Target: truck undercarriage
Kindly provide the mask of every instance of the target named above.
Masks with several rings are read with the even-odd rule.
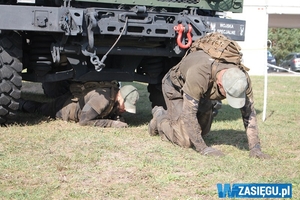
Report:
[[[69,82],[106,81],[116,80],[129,82],[136,81],[148,83],[149,98],[153,106],[164,104],[160,90],[161,80],[165,73],[180,60],[193,41],[212,31],[220,31],[235,40],[244,40],[245,21],[228,19],[221,16],[222,11],[242,12],[242,0],[170,1],[157,0],[155,5],[149,1],[136,0],[135,4],[116,1],[112,4],[109,0],[95,1],[81,1],[61,0],[49,1],[17,0],[19,1],[0,1],[0,11],[2,16],[0,22],[0,124],[13,117],[18,107],[18,101],[21,92],[22,80],[37,82],[43,82],[45,94],[54,97],[66,90],[60,88],[67,88]],[[52,91],[57,91],[54,95]]]

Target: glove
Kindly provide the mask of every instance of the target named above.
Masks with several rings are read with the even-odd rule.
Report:
[[[271,158],[268,154],[264,154],[261,150],[260,148],[255,148],[255,147],[251,149],[249,153],[249,156],[255,158],[263,159],[267,159]]]
[[[124,117],[120,115],[117,115],[113,117],[113,120],[124,122],[125,122],[125,121]]]
[[[118,121],[113,121],[111,125],[111,127],[116,128],[127,128],[128,126],[128,124],[124,122]]]
[[[226,155],[224,154],[219,150],[211,147],[207,147],[200,152],[202,155],[211,156],[213,156],[222,157]]]

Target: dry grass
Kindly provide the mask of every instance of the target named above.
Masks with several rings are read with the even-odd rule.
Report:
[[[207,143],[223,151],[227,155],[222,158],[215,158],[205,157],[190,149],[183,149],[170,143],[161,141],[159,137],[150,137],[147,132],[147,125],[151,118],[150,105],[145,85],[135,83],[141,94],[141,99],[138,103],[138,111],[136,115],[126,114],[125,117],[130,125],[128,129],[106,129],[95,127],[82,127],[74,123],[69,123],[58,120],[50,120],[37,114],[30,114],[20,113],[16,123],[0,128],[0,199],[7,199],[217,199],[216,183],[293,183],[293,199],[300,199],[300,144],[299,140],[300,126],[300,108],[298,103],[300,95],[300,77],[269,77],[269,86],[267,120],[262,123],[263,97],[263,77],[252,77],[262,145],[263,151],[271,155],[273,159],[267,160],[252,159],[248,157],[247,141],[239,111],[232,109],[224,102],[224,106],[213,124],[212,131],[205,139]],[[29,93],[24,86],[23,97],[48,101],[41,93],[35,94]]]

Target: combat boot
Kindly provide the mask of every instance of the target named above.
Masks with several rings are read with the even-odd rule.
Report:
[[[158,135],[157,122],[157,118],[164,114],[165,112],[164,108],[161,106],[156,106],[152,109],[152,113],[153,117],[150,122],[148,126],[148,131],[151,136],[153,136]]]
[[[19,110],[25,112],[32,113],[36,112],[38,108],[42,105],[42,103],[34,101],[29,100],[19,99]]]

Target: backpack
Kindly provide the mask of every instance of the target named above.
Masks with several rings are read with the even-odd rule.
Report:
[[[210,33],[203,37],[195,41],[194,41],[189,50],[189,52],[192,52],[197,51],[202,49],[203,51],[213,58],[220,62],[224,62],[233,63],[239,65],[241,65],[242,57],[242,53],[240,52],[241,48],[238,44],[238,43],[228,38],[222,34],[217,32],[213,32],[215,33]]]
[[[119,83],[114,80],[110,82],[105,81],[99,82],[93,82],[79,83],[73,82],[70,86],[70,91],[72,95],[70,98],[71,102],[67,102],[67,104],[76,103],[78,102],[81,108],[85,107],[84,106],[84,97],[88,92],[101,88],[105,89],[106,88],[110,88],[111,92],[108,106],[101,114],[96,117],[100,119],[105,118],[110,114],[115,114],[113,113],[112,112],[114,107],[116,94],[119,90]],[[74,116],[75,116],[75,114],[71,112],[75,110],[71,110],[69,111],[65,111],[65,117]],[[71,109],[67,106],[64,106],[63,110],[64,109]],[[78,121],[78,119],[73,119],[74,121]]]
[[[104,81],[102,82],[92,82],[80,83],[74,82],[70,85],[69,89],[73,96],[74,97],[73,100],[76,101],[87,94],[89,92],[98,88],[109,88],[118,92],[119,84],[116,80],[109,82]]]

